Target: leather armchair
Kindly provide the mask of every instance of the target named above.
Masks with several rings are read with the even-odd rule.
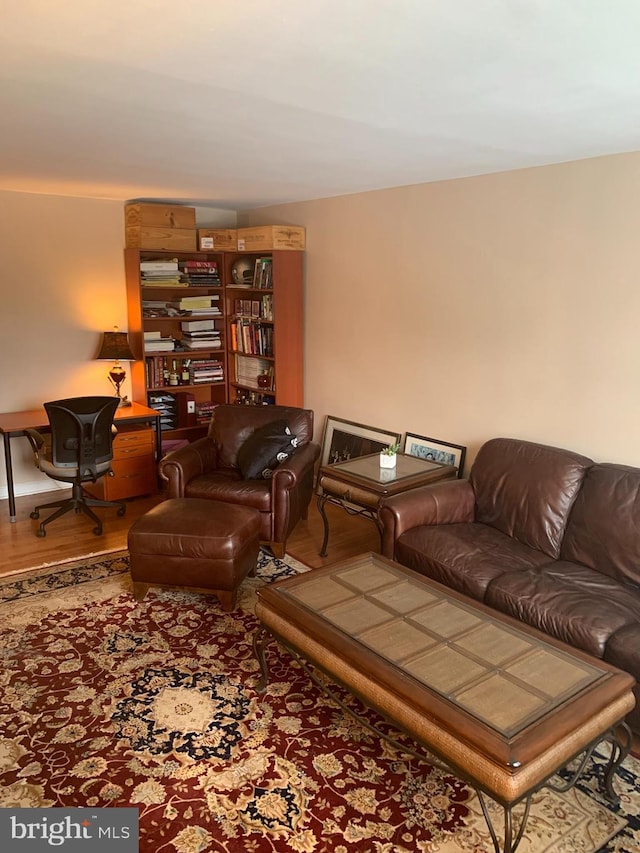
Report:
[[[209,426],[207,436],[171,453],[160,462],[159,473],[166,485],[168,497],[208,499],[256,508],[261,514],[260,539],[278,557],[284,557],[288,535],[300,519],[306,519],[313,491],[315,463],[320,454],[320,446],[313,442],[313,411],[296,407],[278,406],[247,406],[225,404],[215,407]],[[285,420],[299,442],[295,452],[275,469],[271,479],[243,479],[238,466],[238,452],[249,436],[258,428],[277,420]]]

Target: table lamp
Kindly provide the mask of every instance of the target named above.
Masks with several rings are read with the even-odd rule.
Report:
[[[118,331],[118,327],[114,325],[114,330],[103,332],[102,344],[96,360],[113,360],[114,364],[109,371],[108,377],[115,390],[121,406],[130,406],[131,402],[125,397],[121,397],[120,388],[126,377],[126,372],[119,360],[134,361],[135,357],[131,350],[126,332]]]

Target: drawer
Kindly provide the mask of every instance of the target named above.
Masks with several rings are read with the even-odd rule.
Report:
[[[95,497],[108,500],[117,500],[149,494],[155,494],[157,490],[156,466],[153,457],[148,454],[119,460],[113,460],[112,467],[115,477],[105,476],[96,482],[83,484],[84,490]]]
[[[354,485],[339,481],[323,474],[320,479],[319,484],[325,493],[343,500],[352,502],[367,508],[377,508],[379,502],[382,495],[362,488]]]
[[[113,456],[114,460],[125,459],[131,456],[149,455],[153,455],[155,448],[155,440],[153,431],[149,429],[144,430],[136,430],[119,432],[116,436],[113,442]]]

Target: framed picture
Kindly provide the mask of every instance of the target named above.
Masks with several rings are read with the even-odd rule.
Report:
[[[462,477],[466,453],[466,447],[446,442],[436,439],[406,432],[404,442],[404,453],[419,457],[454,466],[457,470],[458,479]]]
[[[402,434],[368,426],[327,415],[324,428],[320,461],[321,465],[331,464],[377,452],[390,445],[400,443]]]

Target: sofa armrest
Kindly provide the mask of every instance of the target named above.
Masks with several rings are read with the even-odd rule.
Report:
[[[419,526],[473,522],[475,514],[475,494],[468,480],[464,479],[444,481],[414,489],[382,499],[378,512],[379,520],[382,526],[382,554],[393,560],[396,540],[408,530]]]
[[[167,494],[169,498],[183,498],[186,486],[195,476],[217,469],[218,455],[216,444],[208,436],[195,441],[184,447],[170,453],[159,462],[159,472],[161,477],[167,484]]]

